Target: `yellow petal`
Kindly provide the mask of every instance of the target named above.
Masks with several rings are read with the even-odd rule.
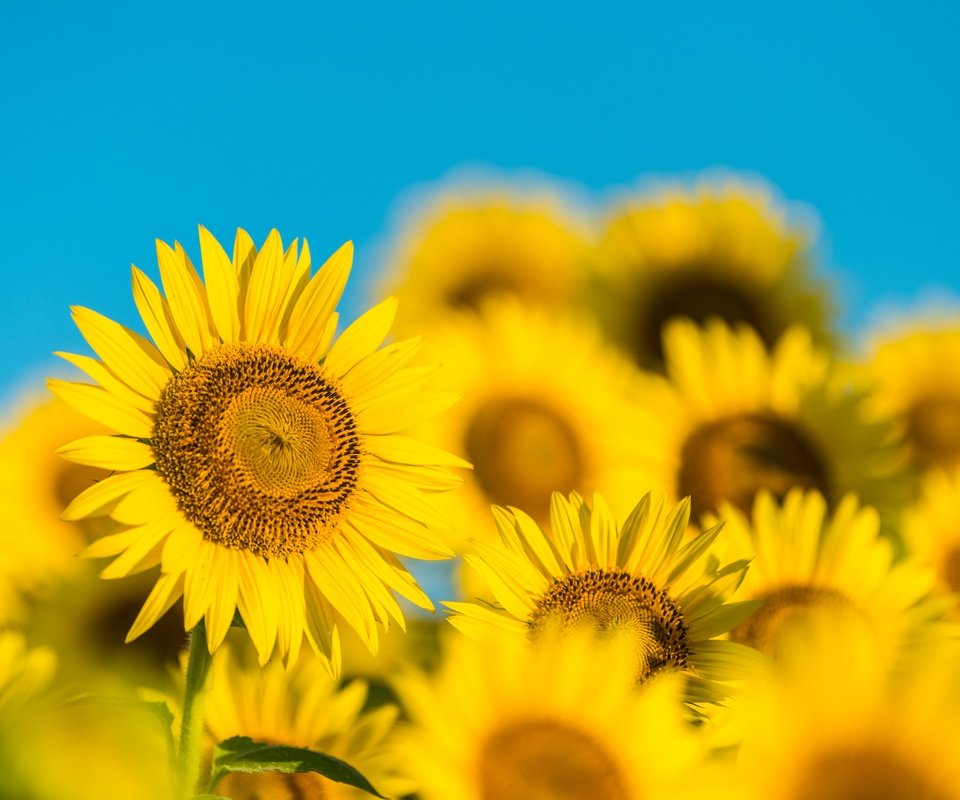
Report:
[[[131,491],[160,479],[155,472],[142,470],[109,476],[80,493],[63,511],[62,518],[68,521],[75,521],[86,517],[103,515],[109,513],[111,505]]]
[[[183,573],[196,558],[203,539],[201,532],[191,524],[183,523],[172,530],[165,542],[161,559],[161,570],[165,573]]]
[[[91,357],[63,352],[58,352],[54,354],[81,370],[118,400],[124,402],[133,408],[143,412],[149,416],[153,415],[155,411],[155,400],[151,400],[135,391],[122,381],[101,362]]]
[[[132,283],[134,300],[146,328],[161,354],[174,369],[181,370],[186,364],[185,344],[176,329],[169,304],[152,281],[134,265],[132,269]]]
[[[204,540],[198,549],[196,559],[188,567],[185,573],[184,598],[184,618],[185,628],[189,630],[194,628],[207,611],[212,597],[218,590],[215,579],[218,574],[215,564],[219,548],[216,544]]]
[[[398,304],[396,298],[391,297],[370,309],[349,326],[333,345],[323,364],[336,375],[342,376],[361,360],[374,352],[387,336],[395,318]]]
[[[204,226],[199,226],[201,256],[207,297],[211,314],[220,337],[224,342],[234,342],[239,340],[240,332],[239,302],[239,284],[236,271],[232,262],[214,236]]]
[[[60,447],[56,452],[66,460],[108,470],[128,471],[142,469],[154,463],[155,459],[151,446],[139,440],[121,436],[96,435],[82,438]]]
[[[148,417],[102,388],[85,384],[79,384],[52,378],[47,380],[47,385],[51,392],[85,415],[114,431],[131,435],[140,438],[151,438],[153,425]]]
[[[395,342],[375,352],[355,365],[341,380],[344,388],[350,396],[356,397],[365,393],[374,391],[408,363],[416,354],[422,344],[422,337],[416,337],[399,342]]]
[[[125,551],[99,573],[103,579],[118,579],[134,574],[159,563],[162,542],[169,533],[169,527],[164,524],[151,523],[138,528],[140,535]]]
[[[421,465],[428,465],[471,469],[472,465],[464,459],[440,449],[406,436],[392,434],[379,436],[370,436],[365,439],[366,450],[384,461],[400,464]]]
[[[281,306],[293,275],[286,270],[282,245],[279,233],[275,229],[270,232],[263,247],[256,257],[246,295],[243,315],[246,340],[275,344],[279,344],[279,324],[283,311]]]
[[[162,283],[176,328],[194,357],[199,357],[214,343],[208,327],[208,313],[202,288],[199,279],[191,266],[164,242],[156,240],[156,248]]]
[[[353,256],[353,242],[347,242],[332,255],[312,278],[294,305],[288,323],[286,337],[286,345],[297,352],[303,352],[314,349],[311,343],[315,343],[320,337],[320,333],[328,327],[329,321],[341,297],[350,272]]]
[[[239,582],[238,607],[247,629],[258,652],[260,666],[265,664],[273,651],[277,636],[278,619],[276,593],[272,583],[271,576],[263,559],[253,554],[241,551],[236,559],[238,567],[237,573]]]
[[[212,653],[219,647],[230,628],[237,605],[239,586],[238,570],[236,566],[237,552],[228,548],[219,548],[213,562],[213,590],[210,596],[205,619],[208,651]]]
[[[172,606],[183,593],[184,577],[181,573],[177,575],[162,575],[149,594],[141,610],[129,631],[125,641],[129,643],[151,628]]]
[[[356,412],[362,431],[366,434],[392,434],[414,426],[448,408],[460,399],[460,395],[448,392],[420,392],[413,400],[409,394],[393,395],[383,398]]]

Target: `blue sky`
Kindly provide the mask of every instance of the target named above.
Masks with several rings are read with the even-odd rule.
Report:
[[[265,5],[248,3],[48,4],[5,0],[0,27],[0,151],[3,290],[0,294],[0,399],[51,367],[50,351],[85,347],[69,321],[68,305],[86,305],[136,325],[128,284],[131,261],[155,274],[153,238],[180,239],[195,253],[197,223],[228,239],[239,224],[260,238],[274,225],[288,238],[306,234],[318,256],[350,237],[356,241],[358,270],[369,274],[392,207],[405,188],[437,180],[463,163],[546,173],[598,193],[640,177],[723,167],[765,176],[788,198],[814,206],[821,218],[829,273],[837,276],[846,327],[858,330],[878,303],[911,303],[925,285],[960,291],[960,158],[958,154],[958,12],[955,4],[805,3],[545,4],[366,3]]]

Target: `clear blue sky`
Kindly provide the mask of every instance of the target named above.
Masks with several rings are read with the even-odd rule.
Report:
[[[958,13],[956,3],[697,3],[549,4],[417,2],[272,4],[230,3],[45,3],[4,0],[0,13],[0,228],[3,234],[0,303],[0,399],[51,363],[50,350],[84,348],[69,320],[68,304],[88,305],[133,325],[136,317],[128,286],[131,261],[155,274],[153,238],[180,239],[195,253],[197,222],[226,238],[241,224],[259,238],[275,225],[287,237],[306,234],[318,255],[353,237],[360,270],[370,270],[392,203],[407,186],[435,180],[463,162],[488,164],[504,170],[533,169],[579,183],[591,191],[632,182],[638,175],[726,167],[764,175],[787,196],[819,210],[833,272],[841,277],[846,326],[860,326],[878,299],[909,300],[928,282],[960,291],[960,157],[958,153]]]

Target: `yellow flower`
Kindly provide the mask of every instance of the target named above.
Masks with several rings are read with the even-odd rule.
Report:
[[[899,332],[891,331],[875,339],[866,367],[868,378],[873,382],[874,402],[881,411],[894,417],[903,430],[915,465],[921,469],[960,466],[960,320],[954,319],[937,327],[918,320]]]
[[[689,520],[688,501],[666,510],[663,496],[645,495],[624,523],[618,527],[601,496],[596,495],[592,508],[574,493],[567,499],[557,493],[551,505],[551,527],[545,532],[521,510],[493,508],[502,543],[473,542],[475,553],[465,556],[466,562],[481,574],[498,602],[494,607],[469,603],[446,603],[455,613],[449,621],[465,633],[488,641],[505,635],[517,639],[538,639],[543,632],[557,626],[564,630],[585,625],[600,633],[622,636],[632,643],[637,675],[642,681],[663,670],[684,671],[688,676],[690,702],[710,701],[729,692],[717,683],[744,678],[754,661],[751,649],[717,638],[744,620],[756,605],[752,603],[724,603],[743,577],[745,560],[719,568],[708,552],[721,530],[720,524],[682,544]]]
[[[554,492],[603,493],[615,510],[630,510],[640,476],[634,463],[650,457],[642,431],[643,404],[636,399],[637,369],[600,341],[599,332],[587,321],[525,309],[515,302],[488,303],[479,315],[462,315],[438,327],[428,346],[430,358],[444,364],[444,385],[463,397],[452,412],[434,420],[423,434],[434,444],[460,455],[474,465],[462,490],[443,497],[445,511],[455,520],[460,542],[468,537],[491,538],[487,531],[490,504],[518,506],[543,524],[549,519],[550,496]]]
[[[921,498],[905,512],[903,527],[903,537],[908,553],[931,567],[934,572],[937,592],[953,595],[951,604],[953,617],[960,618],[960,605],[957,600],[960,589],[960,518],[957,513],[960,506],[960,467],[949,471],[932,470],[923,478]]]
[[[404,334],[421,332],[454,311],[477,310],[490,297],[505,295],[516,297],[524,304],[552,308],[569,307],[580,294],[586,257],[586,235],[583,224],[564,208],[563,200],[553,189],[523,193],[505,186],[484,191],[449,189],[439,192],[418,216],[403,226],[389,255],[388,285],[403,301],[396,328]]]
[[[389,704],[371,711],[363,711],[368,687],[361,681],[353,681],[341,689],[317,659],[304,656],[287,672],[277,660],[261,668],[237,657],[229,644],[214,657],[209,694],[206,700],[205,725],[213,745],[234,736],[246,736],[258,742],[306,748],[339,758],[358,770],[380,793],[392,798],[410,789],[408,782],[398,777],[392,752],[385,742],[397,716],[397,708]],[[367,794],[314,773],[283,774],[279,773],[253,774],[233,773],[220,780],[213,793],[239,800],[255,800],[259,798],[316,798],[324,800],[340,800],[368,798]]]
[[[737,795],[745,800],[780,800],[869,798],[873,800],[955,800],[960,797],[960,763],[955,754],[960,733],[960,696],[955,685],[960,663],[956,642],[942,643],[913,660],[909,669],[893,668],[864,627],[835,619],[828,627],[821,618],[819,625],[809,627],[788,646],[786,664],[758,686],[745,711],[745,731],[740,760],[743,791]]]
[[[399,759],[426,800],[584,800],[683,797],[680,788],[703,756],[693,730],[683,723],[678,681],[666,676],[637,690],[632,681],[635,665],[631,650],[618,641],[599,642],[576,634],[561,641],[549,637],[533,649],[503,639],[485,647],[458,637],[454,639],[439,675],[432,679],[412,673],[398,682],[400,695],[413,720],[397,746]]]
[[[211,653],[223,639],[238,609],[264,663],[275,648],[294,661],[304,634],[314,648],[334,660],[337,623],[355,627],[371,648],[377,646],[376,624],[404,618],[390,588],[423,608],[432,605],[394,554],[440,559],[451,554],[429,528],[446,526],[423,492],[449,489],[459,481],[444,467],[461,461],[397,433],[451,403],[451,396],[421,389],[434,370],[407,366],[419,343],[411,339],[378,350],[392,323],[397,302],[388,299],[362,316],[335,341],[336,306],[347,279],[353,248],[345,244],[311,279],[308,247],[284,249],[278,233],[272,230],[259,254],[245,231],[238,231],[232,261],[207,230],[200,228],[204,283],[179,245],[156,244],[165,296],[135,267],[132,290],[152,342],[89,309],[75,308],[74,320],[100,359],[65,354],[100,385],[50,380],[51,390],[119,435],[87,437],[60,449],[67,459],[112,470],[114,474],[82,492],[63,513],[66,519],[107,516],[127,527],[93,543],[84,553],[91,557],[117,557],[101,574],[114,579],[160,566],[160,574],[127,638],[137,638],[183,595],[186,629],[204,619]]]
[[[901,509],[912,489],[903,473],[904,461],[888,421],[869,412],[860,393],[848,390],[844,376],[812,342],[806,330],[791,328],[769,351],[756,333],[745,327],[733,329],[715,320],[702,329],[687,321],[676,321],[667,327],[664,339],[668,380],[652,378],[643,398],[656,422],[643,430],[654,457],[644,463],[647,485],[661,486],[675,497],[691,496],[694,520],[727,501],[748,514],[758,491],[766,489],[780,499],[794,486],[821,491],[832,507],[850,491],[882,512]]]
[[[671,319],[687,317],[701,324],[714,317],[731,324],[751,325],[767,345],[772,345],[792,324],[799,323],[812,330],[818,341],[828,340],[829,303],[826,291],[810,277],[810,235],[804,228],[790,225],[766,189],[733,181],[721,186],[702,183],[690,191],[670,187],[653,196],[627,199],[610,212],[597,255],[598,269],[605,277],[601,316],[610,326],[615,339],[646,368],[662,368],[661,332]]]
[[[731,632],[731,639],[753,646],[770,656],[776,656],[785,633],[814,614],[849,617],[862,621],[892,655],[915,647],[915,638],[938,628],[928,624],[942,617],[943,603],[926,601],[934,576],[914,561],[894,562],[894,552],[889,540],[880,537],[880,519],[874,508],[860,507],[852,494],[843,498],[830,516],[822,494],[794,489],[788,493],[781,508],[767,491],[756,498],[751,519],[729,504],[721,504],[720,517],[726,521],[722,541],[726,557],[750,559],[750,567],[734,599],[763,601],[763,606]]]

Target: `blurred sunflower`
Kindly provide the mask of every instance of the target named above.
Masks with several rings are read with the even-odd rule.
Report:
[[[66,520],[106,516],[128,527],[92,543],[84,555],[116,558],[101,574],[116,578],[160,566],[160,574],[127,638],[134,639],[148,629],[183,595],[186,629],[205,619],[209,650],[218,648],[238,609],[264,663],[275,649],[294,662],[304,637],[329,659],[334,654],[337,622],[346,621],[375,650],[378,623],[404,619],[390,588],[424,608],[432,605],[394,554],[441,559],[451,554],[429,528],[446,526],[424,494],[453,487],[459,480],[444,468],[463,462],[396,433],[451,404],[451,396],[421,389],[434,370],[406,367],[419,342],[406,340],[378,350],[391,326],[397,303],[389,299],[363,315],[334,342],[338,302],[349,273],[353,247],[345,244],[311,279],[309,248],[283,247],[279,234],[272,230],[259,254],[245,231],[238,231],[232,261],[211,234],[200,228],[204,283],[181,247],[156,243],[165,295],[135,267],[132,286],[140,314],[155,343],[88,309],[74,309],[74,320],[100,359],[65,354],[99,386],[50,379],[53,392],[120,435],[87,437],[60,449],[69,460],[116,471],[77,496],[63,513]]]
[[[904,514],[903,537],[908,553],[931,567],[935,575],[936,589],[940,592],[954,595],[952,610],[954,618],[960,617],[960,603],[956,602],[960,594],[960,518],[957,513],[960,506],[960,467],[949,471],[933,470],[923,478],[921,498]]]
[[[645,368],[663,369],[662,330],[674,318],[688,318],[701,324],[712,318],[753,327],[766,345],[771,345],[794,323],[807,327],[819,343],[831,339],[828,330],[832,313],[826,288],[815,283],[810,274],[810,231],[789,224],[767,189],[733,181],[723,185],[699,184],[692,192],[672,187],[650,197],[630,198],[610,211],[596,256],[598,272],[603,276],[600,315],[609,325],[614,339]]]
[[[521,640],[539,638],[543,631],[556,627],[565,630],[582,626],[629,641],[634,653],[635,677],[643,682],[662,670],[684,671],[689,677],[688,701],[709,702],[728,693],[720,683],[745,678],[754,661],[748,648],[715,638],[745,621],[757,603],[726,603],[746,570],[746,560],[719,567],[708,554],[722,527],[718,525],[682,544],[689,521],[689,504],[686,500],[667,511],[664,496],[647,494],[619,527],[601,496],[595,496],[592,508],[575,493],[568,499],[557,493],[551,502],[551,527],[545,532],[523,511],[493,507],[501,543],[472,542],[475,552],[464,558],[482,576],[497,600],[495,607],[470,603],[445,603],[454,613],[449,622],[469,635],[489,641],[505,636]]]
[[[933,580],[932,573],[914,561],[895,562],[891,542],[880,537],[880,520],[874,508],[860,507],[852,494],[842,499],[831,517],[821,493],[794,489],[787,493],[781,508],[767,491],[758,494],[750,519],[734,506],[722,503],[719,516],[726,521],[721,548],[726,557],[750,559],[750,567],[734,599],[763,601],[758,611],[731,631],[731,639],[755,647],[771,657],[777,657],[782,639],[789,630],[812,615],[848,616],[863,622],[891,654],[910,649],[910,638],[933,633],[944,612],[944,603],[926,599]]]
[[[432,680],[412,672],[398,682],[399,692],[414,722],[403,731],[397,745],[398,758],[419,789],[423,800],[582,800],[687,797],[682,788],[703,754],[692,728],[683,723],[678,681],[668,676],[636,690],[632,681],[636,663],[630,648],[619,641],[596,642],[591,636],[574,635],[561,642],[548,636],[534,649],[504,639],[485,647],[453,636],[440,674]]]
[[[575,302],[582,287],[588,235],[584,223],[573,214],[558,191],[546,188],[536,192],[524,192],[505,186],[486,191],[449,189],[438,193],[419,215],[403,225],[389,256],[389,273],[386,278],[390,292],[398,294],[402,302],[396,329],[404,335],[428,330],[451,312],[478,310],[491,297],[506,295],[518,298],[523,305],[565,309]]]
[[[356,768],[381,793],[392,798],[409,790],[409,782],[399,777],[386,739],[397,717],[397,707],[388,705],[363,713],[368,687],[361,681],[353,681],[341,689],[318,660],[304,655],[288,672],[277,660],[263,667],[245,662],[228,644],[214,658],[210,687],[206,702],[205,723],[212,745],[234,736],[246,736],[258,742],[306,748],[334,756]],[[370,798],[367,794],[314,773],[231,773],[220,780],[212,792],[238,800],[255,800],[259,798],[335,800]]]
[[[794,486],[821,491],[831,506],[850,491],[882,513],[902,508],[913,490],[903,471],[904,459],[888,421],[869,413],[862,394],[851,390],[823,352],[814,348],[807,330],[791,328],[769,351],[755,332],[745,327],[733,329],[716,320],[701,329],[689,321],[679,320],[668,325],[664,337],[667,379],[651,378],[642,398],[656,422],[641,434],[655,444],[656,457],[645,463],[647,485],[663,486],[676,497],[691,496],[694,520],[726,501],[749,514],[758,491],[767,490],[780,499]]]
[[[894,668],[862,626],[836,620],[828,626],[822,618],[819,625],[807,628],[789,647],[785,669],[776,670],[757,690],[747,708],[740,762],[743,800],[847,800],[858,797],[873,800],[957,800],[960,796],[960,762],[955,753],[960,733],[960,696],[956,681],[960,663],[956,642],[942,643],[913,661],[910,669]]]
[[[960,320],[954,318],[948,326],[930,327],[918,320],[899,332],[890,332],[874,341],[867,363],[868,378],[872,381],[873,400],[881,411],[893,417],[902,428],[915,465],[922,470],[938,467],[948,468],[960,466]]]
[[[28,647],[23,634],[12,630],[0,631],[0,719],[8,723],[13,716],[49,685],[55,671],[57,661],[55,653],[48,647]]]
[[[634,398],[637,369],[602,342],[598,332],[589,322],[527,309],[514,302],[487,303],[480,315],[461,315],[438,327],[427,348],[430,360],[444,364],[444,385],[463,398],[451,412],[429,422],[423,433],[433,444],[462,456],[474,465],[462,490],[442,498],[445,512],[455,521],[459,544],[469,536],[485,538],[491,504],[520,507],[542,524],[549,520],[550,498],[553,491],[590,493],[600,490],[616,510],[627,512],[634,502],[639,473],[633,464],[652,458],[640,419],[645,410]]]
[[[30,398],[18,412],[6,421],[5,431],[0,441],[0,541],[0,583],[12,592],[9,602],[0,603],[0,623],[25,620],[26,606],[24,602],[80,568],[75,556],[97,533],[105,530],[102,521],[65,522],[60,516],[68,504],[80,491],[109,474],[106,470],[65,461],[56,455],[55,449],[70,438],[107,433],[105,429],[61,401],[37,396]]]

